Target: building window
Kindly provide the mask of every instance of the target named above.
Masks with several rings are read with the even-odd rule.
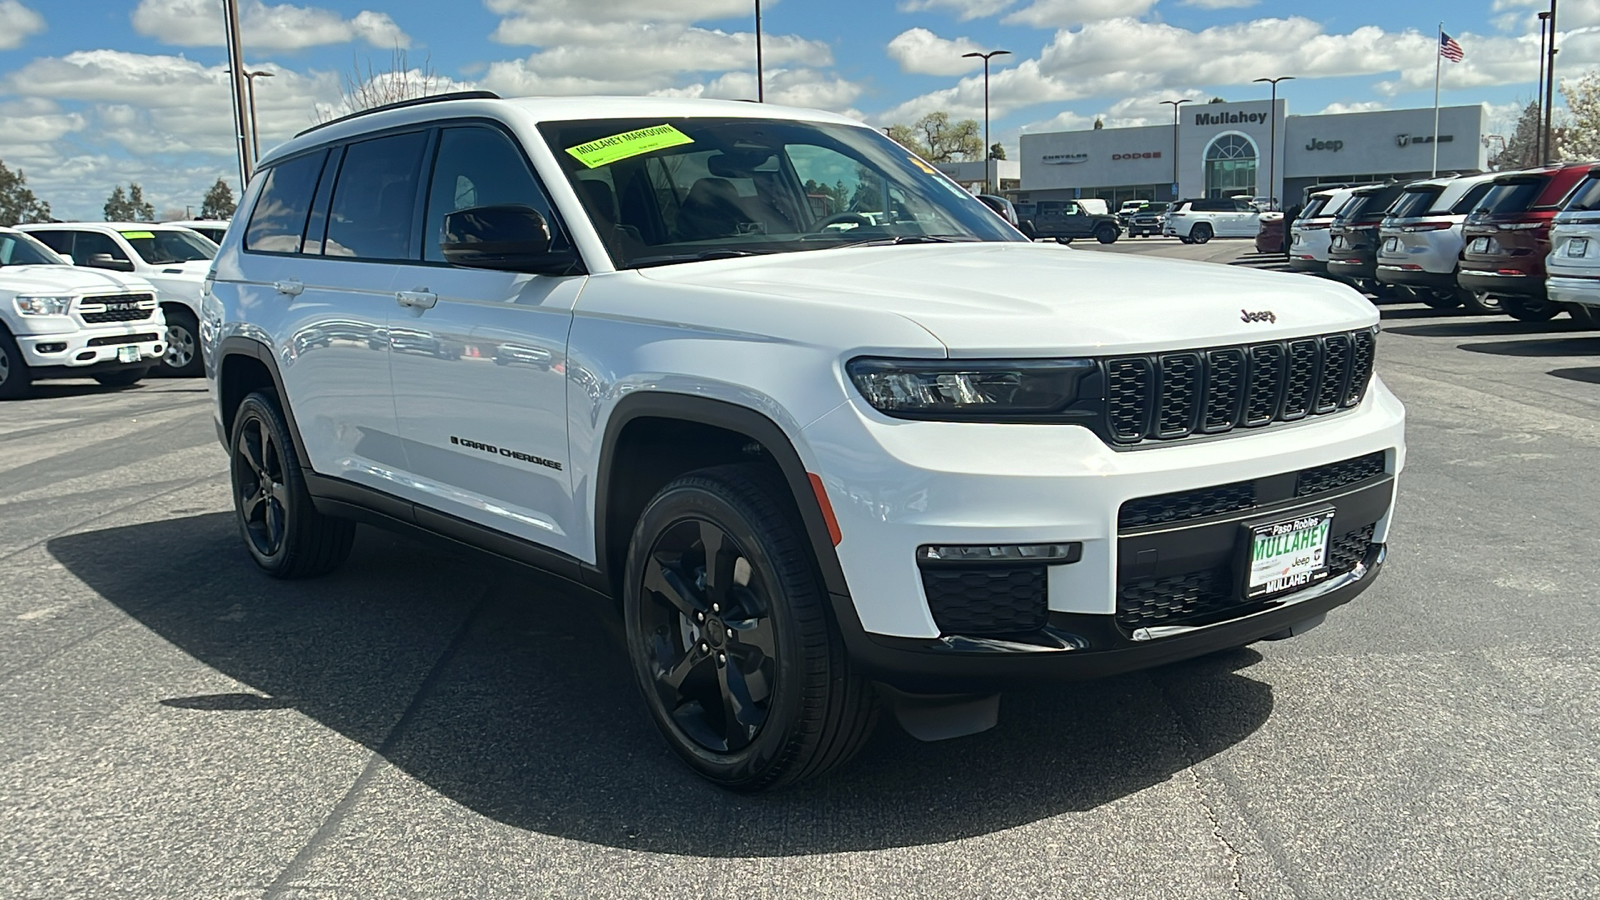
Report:
[[[1221,135],[1210,144],[1205,153],[1205,196],[1212,198],[1236,196],[1253,197],[1256,193],[1257,152],[1252,142],[1243,135],[1230,133]]]

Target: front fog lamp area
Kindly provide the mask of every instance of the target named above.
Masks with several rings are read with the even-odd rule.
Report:
[[[846,367],[852,382],[873,407],[889,415],[912,418],[993,419],[1043,417],[1060,411],[1077,398],[1079,382],[1096,367],[1092,360],[901,360],[864,358],[851,361]]]
[[[917,549],[917,560],[920,565],[958,563],[973,564],[1033,564],[1056,565],[1076,562],[1081,558],[1082,544],[1078,542],[1062,543],[993,545],[923,545]]]
[[[72,297],[28,296],[16,297],[14,304],[20,315],[62,315],[66,314],[71,304]]]

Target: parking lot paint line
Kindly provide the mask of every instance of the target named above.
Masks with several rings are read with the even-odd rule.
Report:
[[[300,849],[262,894],[263,900],[288,896],[319,850],[336,832],[379,771],[388,765],[387,756],[419,714],[424,703],[442,679],[445,671],[467,640],[474,625],[488,607],[496,584],[492,581],[483,587],[475,604],[463,618],[455,633],[411,698],[409,703],[379,746],[373,750],[361,772]]]

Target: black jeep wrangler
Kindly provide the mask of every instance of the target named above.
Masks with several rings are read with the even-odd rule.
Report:
[[[1093,238],[1104,244],[1114,243],[1121,235],[1122,229],[1115,216],[1090,213],[1075,200],[1043,200],[1034,202],[1020,202],[1015,205],[1021,221],[1019,228],[1032,239],[1053,239],[1064,244],[1078,238]]]

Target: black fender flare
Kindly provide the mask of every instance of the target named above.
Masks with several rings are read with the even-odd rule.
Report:
[[[235,335],[225,338],[218,347],[215,360],[216,382],[216,393],[219,400],[227,395],[225,379],[227,371],[226,361],[231,357],[243,356],[259,361],[268,373],[279,400],[279,406],[288,424],[292,441],[302,469],[310,471],[310,461],[294,415],[275,355],[269,346],[258,340]],[[223,432],[220,436],[226,448],[229,441],[229,435]],[[219,421],[219,429],[226,433],[227,425]],[[230,411],[223,409],[224,419],[230,415]]]
[[[641,418],[673,419],[707,425],[743,434],[758,442],[777,464],[793,497],[827,590],[837,596],[848,596],[845,579],[828,526],[806,469],[785,431],[770,418],[754,409],[711,398],[655,391],[629,393],[620,400],[606,421],[596,474],[595,517],[596,561],[601,573],[613,570],[608,544],[608,497],[616,443],[628,423]]]

